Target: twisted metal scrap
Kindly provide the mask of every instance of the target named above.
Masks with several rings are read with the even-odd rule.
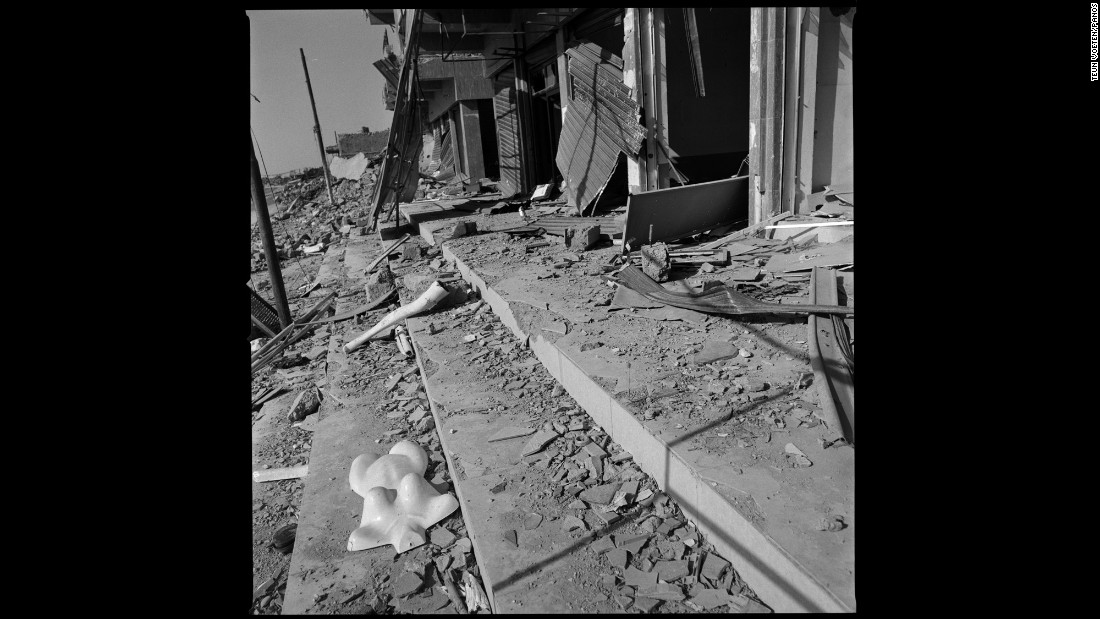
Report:
[[[636,267],[630,265],[621,270],[616,278],[620,283],[652,300],[676,307],[710,313],[733,315],[778,314],[854,314],[854,308],[835,305],[786,305],[760,301],[724,286],[716,287],[700,293],[679,293],[670,291],[662,287]]]

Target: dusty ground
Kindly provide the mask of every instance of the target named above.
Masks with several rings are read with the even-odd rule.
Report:
[[[706,427],[688,439],[688,448],[722,456],[740,448],[740,458],[778,470],[788,486],[804,488],[811,482],[773,447],[784,442],[792,429],[818,429],[816,390],[805,388],[808,365],[805,320],[743,320],[736,323],[703,315],[672,317],[645,309],[608,307],[614,291],[600,278],[619,250],[613,246],[581,254],[567,251],[554,236],[552,246],[524,253],[529,240],[496,233],[455,241],[493,286],[520,270],[536,270],[541,278],[568,281],[578,294],[544,303],[536,299],[518,313],[520,321],[534,322],[563,302],[570,305],[569,331],[577,330],[609,355],[633,359],[659,370],[660,376],[625,382],[611,380],[604,386],[646,420],[663,418],[681,428]],[[367,396],[381,375],[393,375],[393,343],[379,343],[370,354],[357,354],[349,368],[326,368],[324,352],[305,365],[278,370],[269,365],[252,378],[253,395],[269,386],[282,385],[289,389],[252,416],[254,469],[308,464],[312,433],[286,420],[287,409],[300,389],[310,382],[338,382],[345,395]],[[310,612],[454,612],[429,565],[463,566],[478,574],[473,556],[460,544],[444,548],[430,544],[401,555],[379,548],[370,586],[318,596]],[[440,314],[441,325],[456,334],[483,333],[476,345],[491,353],[477,360],[514,400],[496,404],[502,413],[536,423],[565,425],[585,415],[489,311],[459,320]],[[302,494],[301,479],[253,485],[254,614],[280,614],[290,558],[269,547],[271,535],[280,527],[297,521]],[[630,566],[648,573],[658,561],[682,560],[710,546],[684,520],[674,502],[659,493],[654,481],[627,461],[615,470],[655,493],[649,506],[632,505],[620,532],[651,536],[642,552],[631,555]],[[574,429],[547,448],[546,464],[501,480],[521,492],[523,508],[514,518],[536,511],[552,522],[576,516],[593,529],[592,510],[561,490],[562,477],[581,475]],[[578,550],[575,574],[555,583],[579,612],[615,612],[636,607],[622,570],[610,567],[606,556]],[[376,413],[394,440],[416,435],[431,455],[428,479],[443,489],[451,481],[434,428],[419,432],[408,419],[421,403],[420,377],[413,373],[394,385],[395,400],[381,401]],[[328,233],[333,244],[327,251],[342,251],[341,237],[328,222],[365,216],[364,189],[344,181],[337,185],[338,207],[298,209],[291,218],[273,220],[276,237],[317,239]],[[319,352],[335,336],[341,343],[396,306],[392,304],[355,323],[348,321],[320,329],[288,350],[286,356]],[[764,300],[807,296],[807,283],[800,278],[765,278],[741,289]],[[316,278],[323,255],[284,259],[282,265],[288,297]],[[422,259],[393,264],[395,275],[430,275],[449,269],[435,250],[425,250]],[[719,338],[745,353],[709,364],[691,363],[707,342]],[[753,522],[764,526],[767,516],[751,493],[725,492]],[[517,213],[490,215],[480,213],[463,218],[477,220],[482,231],[522,224]],[[726,269],[705,274],[695,268],[674,270],[673,278],[690,286],[723,279]],[[420,594],[405,597],[394,586],[409,571],[425,580]],[[702,608],[672,598],[645,610],[688,613]],[[621,449],[596,427],[579,432],[614,455]],[[366,301],[362,291],[349,289],[343,276],[334,287],[351,307]],[[748,599],[755,597],[730,569],[725,590]],[[266,267],[256,262],[250,281],[268,298]],[[466,534],[460,511],[442,523],[460,541]],[[292,314],[299,315],[319,299],[307,298],[292,303]],[[703,585],[681,580],[689,596]],[[253,226],[253,251],[260,246]],[[292,377],[305,370],[309,377]]]

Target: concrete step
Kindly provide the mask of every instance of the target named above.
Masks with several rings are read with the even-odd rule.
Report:
[[[602,319],[592,305],[595,276],[535,279],[539,256],[512,251],[507,259],[491,260],[504,241],[504,234],[452,240],[443,245],[443,254],[479,292],[516,338],[528,344],[542,365],[612,439],[622,445],[669,496],[673,497],[765,603],[780,612],[842,612],[855,610],[854,581],[854,450],[818,447],[823,428],[768,431],[765,445],[741,445],[729,438],[724,456],[714,456],[699,448],[700,439],[725,420],[716,420],[676,427],[666,418],[643,419],[638,397],[659,396],[658,389],[651,389],[663,371],[655,360],[634,363],[588,347],[594,339],[579,333],[581,326]],[[795,470],[784,463],[784,442],[797,443],[813,462],[813,469]],[[764,344],[763,330],[750,322],[714,317],[704,319],[704,332],[713,324],[732,330],[755,330]],[[617,325],[618,335],[639,343],[655,338],[649,322],[636,328]],[[824,531],[815,525],[831,512],[843,512],[847,526],[841,531]],[[770,389],[763,402],[757,399],[739,408],[747,413],[766,403],[796,397],[781,389]],[[587,265],[606,264],[615,248],[585,253]],[[571,328],[565,337],[557,333],[562,322]],[[548,253],[565,251],[557,246],[546,249]],[[805,325],[790,325],[805,334]]]

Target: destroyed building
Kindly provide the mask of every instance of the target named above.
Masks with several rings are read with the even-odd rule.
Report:
[[[754,224],[783,212],[806,214],[821,204],[821,192],[853,193],[852,29],[856,8],[769,8],[483,9],[367,10],[369,23],[394,26],[398,35],[382,72],[396,88],[401,80],[393,59],[400,56],[404,89],[396,92],[396,116],[409,116],[408,100],[413,99],[424,121],[396,117],[404,132],[393,137],[394,150],[405,153],[420,149],[419,142],[436,144],[431,163],[467,179],[498,178],[502,192],[530,193],[537,185],[562,182],[570,204],[583,214],[625,202],[625,197],[675,187],[719,183],[702,191],[721,191],[734,195],[733,217],[744,226]],[[713,222],[713,211],[690,214],[702,225]],[[393,179],[408,178],[394,170]],[[383,190],[380,200],[393,197]]]
[[[382,613],[855,612],[854,467],[854,194],[852,52],[855,7],[755,8],[612,8],[365,9],[364,22],[385,32],[380,59],[368,59],[385,79],[379,102],[394,114],[388,131],[337,136],[330,197],[321,178],[288,185],[264,234],[287,241],[281,253],[254,240],[253,274],[276,280],[285,256],[298,306],[281,314],[253,291],[253,342],[254,537],[274,552],[294,554],[273,577],[256,579],[255,613]],[[301,498],[292,527],[282,515],[286,493]]]

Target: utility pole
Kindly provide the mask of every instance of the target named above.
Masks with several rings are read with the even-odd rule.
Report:
[[[292,320],[280,268],[279,260],[265,194],[265,190],[256,156],[255,149],[250,138],[251,193],[257,212],[261,235],[271,283],[281,327],[285,329],[291,324]]]
[[[335,204],[328,167],[325,155],[321,131],[314,98],[303,48],[300,48],[301,58],[315,123],[314,130],[318,144],[325,181],[330,200],[330,204]]]

